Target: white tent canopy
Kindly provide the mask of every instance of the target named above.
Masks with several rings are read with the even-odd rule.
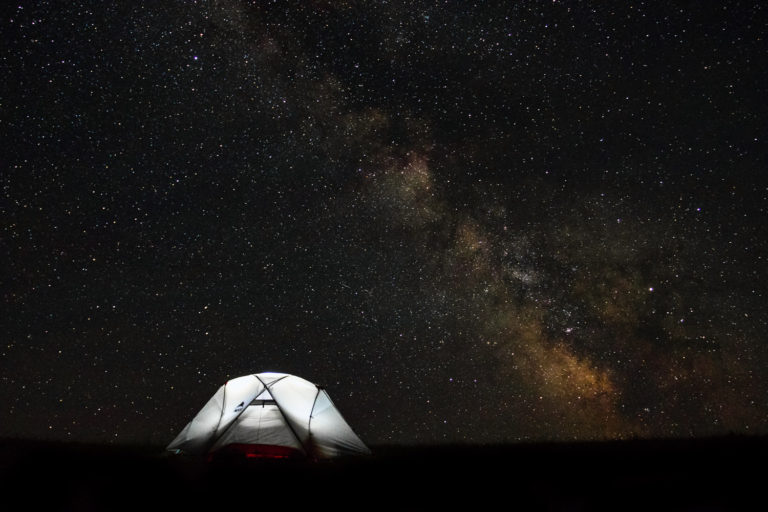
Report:
[[[369,454],[369,450],[345,421],[324,389],[304,379],[291,375],[279,373],[261,373],[241,377],[231,380],[221,387],[192,420],[170,444],[167,449],[171,451],[195,454],[211,453],[231,446],[246,447],[246,452],[258,453],[261,448],[279,448],[309,457],[328,458],[344,455]]]

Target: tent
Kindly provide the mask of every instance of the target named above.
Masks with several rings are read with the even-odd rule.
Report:
[[[237,454],[252,458],[330,458],[344,455],[369,454],[369,450],[346,422],[334,405],[324,388],[296,376],[280,373],[260,373],[232,379],[220,388],[191,421],[168,446],[167,450],[177,453],[202,454]]]

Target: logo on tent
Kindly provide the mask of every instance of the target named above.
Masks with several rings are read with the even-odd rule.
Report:
[[[244,408],[244,402],[241,402],[234,410],[234,412],[239,412],[243,410]]]

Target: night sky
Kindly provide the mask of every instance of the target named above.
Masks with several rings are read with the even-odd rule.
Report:
[[[768,13],[761,2],[372,1],[22,1],[2,7],[0,58],[0,279],[0,437],[166,445],[228,378],[265,371],[285,371],[324,385],[348,422],[367,444],[680,437],[768,433],[768,98]]]

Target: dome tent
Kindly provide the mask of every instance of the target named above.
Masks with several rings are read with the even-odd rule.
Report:
[[[279,373],[260,373],[232,379],[222,386],[168,446],[167,450],[179,453],[197,454],[234,452],[250,457],[280,458],[290,457],[330,458],[344,455],[369,454],[369,450],[342,417],[323,388],[296,376]]]

